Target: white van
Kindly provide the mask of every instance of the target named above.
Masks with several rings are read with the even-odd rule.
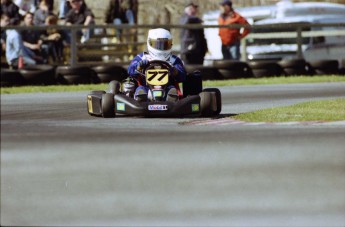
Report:
[[[296,24],[323,24],[342,25],[340,26],[303,27],[303,31],[326,31],[320,35],[313,37],[304,37],[302,32],[302,43],[301,48],[304,59],[308,61],[317,60],[336,59],[340,61],[345,58],[345,14],[343,15],[296,16],[279,18],[271,18],[262,20],[255,23],[257,25],[290,25],[290,26],[258,28],[253,31],[253,33],[279,33],[296,31]],[[278,60],[298,57],[297,55],[298,47],[296,38],[278,38],[258,39],[252,38],[249,36],[247,40],[247,46],[246,51],[248,60]],[[331,32],[335,34],[331,36],[327,36]]]

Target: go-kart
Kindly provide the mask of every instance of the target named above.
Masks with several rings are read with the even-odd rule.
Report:
[[[119,115],[154,117],[175,117],[190,116],[212,117],[218,115],[221,111],[221,94],[218,88],[212,88],[202,89],[202,80],[200,72],[189,73],[186,80],[182,84],[182,89],[180,89],[180,85],[175,82],[170,70],[172,66],[168,62],[155,60],[150,62],[141,72],[138,72],[145,81],[149,89],[149,97],[144,101],[138,101],[133,98],[133,92],[129,92],[125,89],[128,84],[128,80],[120,82],[114,80],[109,83],[109,89],[106,91],[91,91],[87,96],[87,110],[90,115],[95,116],[100,116],[106,118],[110,118]],[[179,94],[176,101],[166,101],[166,88],[170,85],[176,85]],[[139,80],[131,79],[131,84],[138,87]]]

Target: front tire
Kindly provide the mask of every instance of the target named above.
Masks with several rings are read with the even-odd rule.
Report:
[[[111,93],[107,93],[102,95],[101,107],[102,111],[102,116],[105,118],[111,118],[115,117],[115,106],[114,95]]]

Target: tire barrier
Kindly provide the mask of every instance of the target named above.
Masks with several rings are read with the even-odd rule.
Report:
[[[329,75],[334,74],[341,75],[345,75],[345,59],[340,63],[336,60],[322,60],[306,62],[304,59],[291,59],[287,60],[282,60],[278,62],[264,61],[252,61],[246,62],[222,60],[215,60],[213,66],[193,65],[185,65],[186,70],[189,74],[199,70],[202,80],[218,80],[244,78],[254,78],[278,76],[307,75]],[[108,83],[113,80],[121,81],[127,77],[127,71],[125,67],[115,64],[110,64],[92,67],[84,66],[61,66],[55,67],[51,65],[38,65],[28,66],[18,70],[10,69],[3,67],[1,69],[1,87],[11,86],[30,85],[68,84]]]
[[[187,73],[192,73],[196,71],[199,71],[202,79],[205,80],[220,80],[224,79],[217,68],[212,66],[194,65],[185,65],[185,70],[186,68]]]
[[[311,61],[309,62],[315,73],[315,74],[320,75],[322,75],[327,74],[325,75],[332,74],[339,74],[339,62],[336,60],[319,60],[317,61]]]
[[[96,72],[90,68],[86,66],[60,66],[56,68],[55,78],[58,83],[65,84],[82,84],[99,83],[100,81],[96,74]]]
[[[301,75],[313,75],[314,73],[311,67],[310,68],[310,64],[303,59],[285,59],[278,62],[278,64],[282,67],[284,71],[286,76]]]
[[[269,61],[250,61],[248,64],[252,70],[253,76],[256,78],[266,77],[281,76],[285,75],[285,73],[283,69],[278,63]]]
[[[245,62],[229,60],[216,60],[218,61],[214,61],[214,67],[218,68],[218,69],[220,73],[224,79],[231,79],[248,78],[252,78],[253,76],[253,72],[250,66]]]
[[[49,85],[54,84],[56,83],[55,78],[55,67],[50,65],[30,65],[18,70],[20,73],[25,80],[26,84],[33,85]]]
[[[99,65],[91,68],[97,73],[97,77],[98,77],[101,83],[108,83],[113,80],[120,81],[125,80],[123,79],[127,78],[127,70],[121,66],[117,65]]]
[[[1,82],[1,87],[16,86],[25,84],[25,80],[21,74],[18,70],[11,69],[1,68],[1,72],[0,76]]]

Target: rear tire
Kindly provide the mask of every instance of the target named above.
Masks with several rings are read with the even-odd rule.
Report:
[[[214,93],[208,92],[202,92],[198,95],[200,95],[200,112],[202,117],[212,117],[214,112],[213,108],[212,108],[214,104],[214,97],[215,97]]]
[[[106,93],[102,95],[101,107],[102,111],[102,116],[105,118],[111,118],[115,117],[115,106],[114,95],[110,93]]]

